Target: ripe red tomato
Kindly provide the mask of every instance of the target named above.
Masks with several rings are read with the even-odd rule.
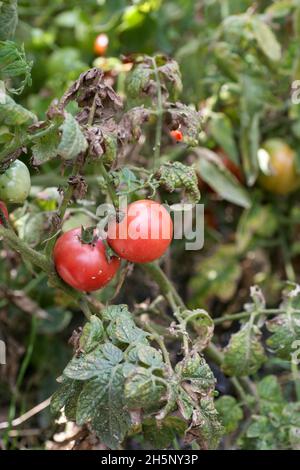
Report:
[[[128,205],[127,209],[123,218],[119,223],[111,222],[108,227],[108,242],[111,247],[120,257],[132,262],[139,263],[144,263],[153,261],[161,257],[165,252],[172,241],[173,225],[172,220],[167,210],[160,204],[154,201],[148,200],[141,200]]]
[[[9,217],[7,208],[4,202],[2,201],[0,201],[0,208],[5,218],[8,220],[8,216]],[[1,220],[1,217],[0,219],[0,225],[4,225],[3,224]]]
[[[182,132],[178,129],[176,130],[171,130],[170,133],[171,137],[178,142],[181,142],[183,140],[183,136]]]
[[[94,52],[98,55],[100,56],[105,55],[109,43],[109,39],[108,36],[104,33],[100,33],[96,38],[94,44]]]
[[[106,256],[105,247],[103,242],[100,238],[93,244],[89,244],[81,242],[81,228],[77,228],[67,232],[60,236],[56,242],[54,249],[54,261],[57,272],[63,280],[77,290],[88,292],[98,290],[107,284],[114,276],[119,268],[120,262],[119,258],[114,257],[109,261]]]

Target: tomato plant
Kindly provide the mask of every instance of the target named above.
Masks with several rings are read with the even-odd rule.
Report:
[[[108,259],[103,241],[100,238],[87,243],[82,240],[82,233],[80,228],[69,231],[60,236],[56,242],[53,253],[54,261],[56,269],[61,278],[68,284],[78,290],[89,292],[97,290],[105,286],[115,276],[120,264],[119,258],[115,257]]]
[[[182,449],[195,452],[199,449],[299,449],[300,406],[299,344],[300,340],[299,151],[300,130],[299,93],[299,2],[293,1],[157,1],[114,2],[90,0],[86,2],[7,0],[0,2],[0,251],[1,259],[0,282],[0,445],[1,449],[123,449]]]
[[[160,204],[154,201],[148,200],[140,200],[129,205],[125,213],[121,215],[121,221],[118,223],[110,223],[108,229],[108,242],[111,247],[120,257],[132,262],[139,263],[144,263],[153,261],[161,257],[166,251],[172,240],[173,223],[169,214],[165,208]]]

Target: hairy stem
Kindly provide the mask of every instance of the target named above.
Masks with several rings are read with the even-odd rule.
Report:
[[[153,68],[157,85],[157,110],[156,112],[157,118],[155,135],[154,158],[154,170],[158,169],[160,157],[162,131],[163,105],[161,86],[161,84],[155,56],[152,58]]]
[[[237,321],[235,320],[245,319],[250,317],[252,312],[241,312],[239,313],[231,314],[223,316],[214,320],[214,324],[217,325],[221,324],[228,321]],[[285,313],[285,310],[281,309],[261,309],[263,310],[259,310],[258,314],[261,315],[276,315],[280,314]],[[295,312],[300,313],[300,310],[295,310]]]
[[[114,206],[117,208],[119,207],[119,203],[117,195],[115,190],[111,182],[108,174],[103,163],[100,161],[99,169],[100,169],[101,174],[105,181],[107,186],[107,190],[111,200]]]

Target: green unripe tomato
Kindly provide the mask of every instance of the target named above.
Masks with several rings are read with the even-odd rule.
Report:
[[[15,160],[11,165],[4,173],[0,175],[0,198],[6,202],[11,203],[23,203],[28,196],[30,191],[31,186],[30,175],[29,171],[27,167],[23,162],[19,160]]]

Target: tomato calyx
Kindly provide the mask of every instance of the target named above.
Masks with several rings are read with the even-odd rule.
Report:
[[[99,239],[98,235],[95,234],[95,228],[94,226],[86,228],[85,229],[82,225],[81,227],[81,233],[79,237],[78,237],[81,243],[84,244],[95,246],[97,242]]]

